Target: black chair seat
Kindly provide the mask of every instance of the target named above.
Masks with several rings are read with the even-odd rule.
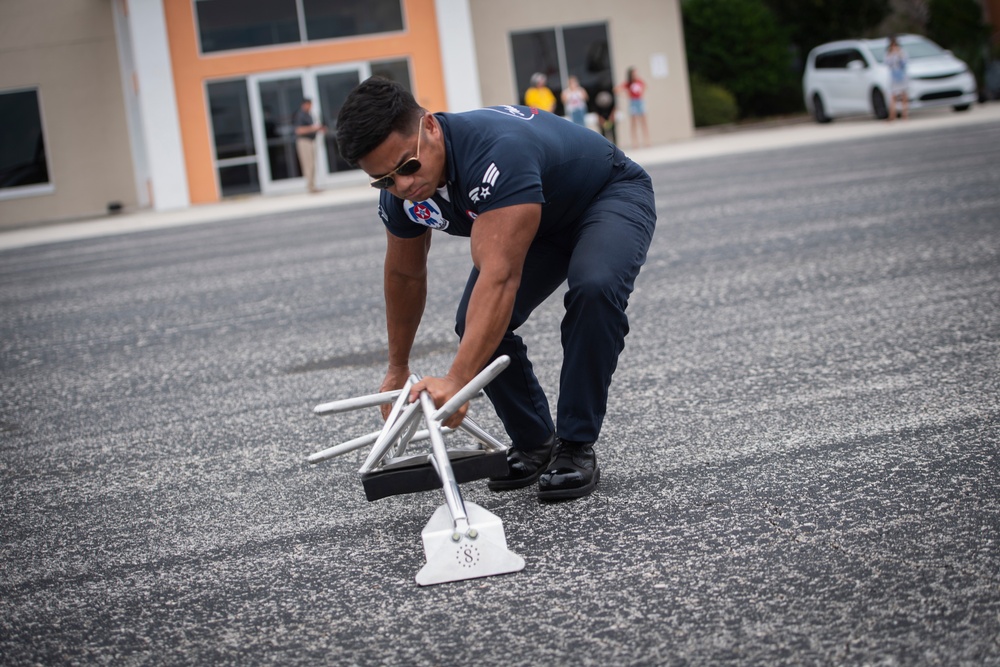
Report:
[[[392,463],[373,471],[362,475],[362,482],[368,501],[393,496],[437,489],[442,487],[441,481],[427,454],[420,454]],[[509,473],[505,451],[488,452],[481,450],[449,450],[448,454],[456,481],[460,484],[488,477],[502,477]]]

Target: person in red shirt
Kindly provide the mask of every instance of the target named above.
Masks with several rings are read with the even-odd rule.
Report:
[[[645,112],[645,104],[644,100],[645,82],[635,74],[635,67],[629,67],[626,74],[626,81],[618,86],[617,89],[626,92],[629,98],[630,132],[632,147],[639,147],[637,131],[641,130],[643,137],[643,146],[649,146],[649,135]]]

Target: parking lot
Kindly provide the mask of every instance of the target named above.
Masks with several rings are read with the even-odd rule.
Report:
[[[913,118],[908,127],[859,120],[840,123],[821,141],[811,126],[716,135],[634,154],[653,176],[660,222],[629,310],[631,325],[598,451],[603,480],[593,497],[540,506],[529,489],[493,495],[482,480],[463,485],[463,495],[502,518],[509,547],[527,561],[520,573],[420,588],[413,577],[425,561],[419,533],[444,496],[438,491],[367,502],[356,474],[365,450],[311,467],[308,454],[379,427],[375,411],[320,419],[310,412],[318,402],[374,392],[385,368],[380,269],[385,235],[366,196],[291,199],[284,209],[245,205],[197,222],[186,213],[122,234],[130,220],[0,234],[0,388],[0,655],[4,664],[559,665],[779,664],[1000,665],[1000,125],[995,109]],[[435,237],[427,308],[412,366],[427,375],[445,369],[455,348],[451,319],[470,264],[467,241]],[[560,298],[552,298],[522,330],[550,399],[558,392]],[[476,402],[470,414],[501,435],[487,402]]]

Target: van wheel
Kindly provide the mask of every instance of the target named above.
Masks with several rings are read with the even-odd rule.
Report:
[[[812,99],[813,115],[816,122],[822,124],[829,123],[832,119],[827,115],[821,98],[819,94],[815,93]]]
[[[884,95],[879,89],[873,89],[871,98],[873,110],[876,118],[880,120],[884,120],[888,118],[888,109]]]
[[[971,106],[970,104],[964,104],[962,105],[958,105],[953,107],[954,112],[963,112],[969,110]]]

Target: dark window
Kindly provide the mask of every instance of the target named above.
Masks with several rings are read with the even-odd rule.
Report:
[[[393,60],[389,61],[370,62],[371,72],[373,76],[380,76],[398,83],[407,90],[412,93],[410,74],[407,60]]]
[[[246,81],[241,80],[209,83],[207,87],[211,116],[212,127],[217,159],[222,160],[241,157],[253,156],[255,152]],[[268,123],[266,108],[265,110],[265,124]]]
[[[868,66],[862,54],[857,49],[843,49],[820,54],[816,56],[814,65],[816,69],[846,69],[851,61],[860,61],[864,67]]]
[[[309,40],[327,39],[403,30],[402,8],[400,0],[302,0],[307,36]]]
[[[194,0],[202,52],[205,53],[325,39],[339,38],[398,31],[403,30],[403,14],[401,0],[295,0]],[[300,33],[300,24],[304,26],[305,34]]]
[[[300,106],[303,99],[303,90],[301,78],[297,76],[291,78],[262,81],[258,84],[259,94],[264,118],[268,160],[271,180],[275,181],[301,177],[302,175],[297,155],[294,117]]]
[[[838,61],[837,52],[826,53],[818,54],[815,58],[814,65],[815,69],[833,69],[838,67],[837,63]]]
[[[221,192],[223,197],[229,196],[259,193],[261,189],[258,174],[257,164],[244,164],[218,168]]]
[[[555,29],[511,34],[512,51],[514,55],[515,79],[518,89],[515,104],[524,104],[524,94],[531,85],[531,78],[534,73],[539,72],[547,76],[547,85],[558,98],[562,88],[560,74],[558,50]],[[558,104],[556,111],[560,112]]]
[[[37,89],[0,93],[0,189],[46,184],[50,183]]]
[[[211,82],[206,86],[210,110],[212,130],[216,153],[218,178],[222,195],[227,196],[260,192],[260,186],[246,80]],[[265,108],[265,131],[270,135],[272,126],[276,126],[276,121],[268,118]]]
[[[564,28],[563,35],[567,75],[577,76],[581,86],[587,90],[591,108],[599,92],[612,90],[613,82],[606,24],[601,24]]]
[[[847,66],[852,62],[858,62],[865,68],[867,68],[867,62],[861,52],[855,49],[852,49],[845,52],[845,67]]]
[[[296,42],[300,41],[298,14],[295,0],[196,0],[195,5],[198,21],[202,53]]]

